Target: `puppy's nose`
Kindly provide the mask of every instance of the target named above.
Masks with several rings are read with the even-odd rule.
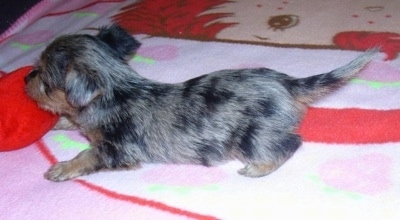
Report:
[[[25,78],[24,77],[25,83],[27,83],[33,78],[36,76],[37,76],[38,72],[37,70],[35,70],[31,71]]]

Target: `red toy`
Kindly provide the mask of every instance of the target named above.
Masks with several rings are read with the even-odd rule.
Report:
[[[25,85],[24,78],[32,69],[31,65],[14,71],[0,78],[0,151],[9,151],[19,149],[29,145],[33,143],[39,139],[55,125],[59,117],[49,112],[40,109],[34,101],[29,98],[25,92]]]

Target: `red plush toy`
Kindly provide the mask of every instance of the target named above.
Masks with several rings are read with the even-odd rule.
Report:
[[[14,71],[0,78],[0,151],[7,151],[19,149],[29,145],[33,143],[39,139],[54,126],[58,119],[58,116],[43,110],[39,108],[35,102],[29,98],[25,92],[25,85],[24,78],[32,69],[31,65]]]

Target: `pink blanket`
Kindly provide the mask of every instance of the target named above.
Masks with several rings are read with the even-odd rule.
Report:
[[[32,65],[49,42],[60,34],[83,33],[95,34],[98,27],[118,22],[143,43],[137,55],[130,60],[131,67],[144,76],[158,81],[175,83],[217,70],[231,68],[268,67],[300,78],[326,72],[345,64],[370,47],[380,45],[382,53],[355,79],[336,92],[313,103],[300,129],[304,142],[299,151],[281,169],[266,177],[254,179],[239,176],[236,171],[243,165],[237,161],[210,168],[200,166],[147,164],[137,171],[103,172],[62,183],[55,183],[45,180],[42,175],[52,163],[70,159],[89,146],[87,140],[76,131],[50,131],[38,142],[20,150],[0,153],[0,219],[228,219],[400,219],[400,60],[397,56],[400,50],[400,2],[395,0],[325,1],[321,0],[299,1],[271,0],[143,0],[139,1],[131,0],[77,0],[65,1],[43,0],[26,13],[10,28],[0,35],[0,71],[6,73],[23,66]]]

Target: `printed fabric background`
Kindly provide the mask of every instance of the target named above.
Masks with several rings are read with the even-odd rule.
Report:
[[[394,0],[383,1],[373,0],[348,1],[334,0],[168,0],[83,0],[43,0],[34,5],[0,34],[0,77],[21,67],[33,65],[42,51],[54,38],[63,34],[78,33],[95,34],[99,27],[116,23],[124,27],[143,44],[129,63],[140,74],[156,81],[176,83],[217,70],[234,68],[267,67],[298,77],[302,77],[328,72],[348,62],[369,48],[380,46],[381,54],[349,84],[312,104],[299,131],[304,140],[302,147],[283,167],[267,177],[253,179],[240,176],[236,171],[242,166],[240,162],[234,161],[215,167],[180,165],[146,164],[141,170],[98,173],[62,183],[53,183],[44,179],[43,174],[52,163],[71,159],[80,151],[89,147],[87,140],[78,131],[50,131],[36,143],[16,151],[0,152],[0,219],[236,219],[282,219],[286,218],[323,219],[400,219],[400,57],[400,1]]]

